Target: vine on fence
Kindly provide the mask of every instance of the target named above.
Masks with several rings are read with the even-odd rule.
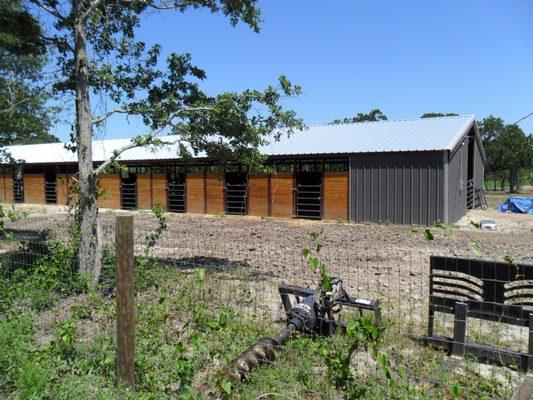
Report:
[[[147,241],[144,252],[146,258],[148,257],[151,251],[155,246],[157,242],[162,234],[167,228],[166,218],[164,215],[164,210],[160,204],[156,204],[156,205],[152,211],[158,222],[158,225],[155,231],[151,233],[146,236],[146,241]]]
[[[318,232],[311,232],[310,235],[312,245],[308,248],[304,248],[301,253],[304,259],[310,266],[314,272],[319,274],[319,288],[326,292],[331,291],[332,288],[330,283],[331,277],[328,272],[328,268],[326,264],[322,262],[321,251],[324,246],[322,238],[323,236],[323,229]]]

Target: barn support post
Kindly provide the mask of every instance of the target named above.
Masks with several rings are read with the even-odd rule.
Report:
[[[133,236],[133,216],[129,215],[127,216],[117,216],[116,221],[116,304],[117,326],[117,357],[116,361],[117,385],[122,385],[134,389],[134,366],[135,362],[134,357],[134,324],[135,318],[134,313],[134,301],[133,278],[134,259],[133,250],[134,241]]]

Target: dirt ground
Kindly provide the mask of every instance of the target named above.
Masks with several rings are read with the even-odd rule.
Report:
[[[350,289],[369,296],[408,297],[418,299],[426,294],[429,269],[429,255],[455,256],[501,260],[508,255],[517,261],[533,263],[533,216],[516,214],[500,214],[491,208],[470,212],[447,232],[444,228],[430,227],[435,240],[425,240],[424,227],[387,224],[363,224],[234,216],[222,216],[166,213],[167,228],[151,252],[150,256],[186,267],[206,266],[228,271],[243,267],[249,277],[258,276],[272,280],[272,286],[282,281],[299,284],[308,283],[311,271],[301,258],[301,250],[310,244],[309,233],[323,231],[324,248],[322,254],[332,273],[341,275]],[[16,206],[30,212],[29,216],[12,225],[19,235],[49,228],[66,237],[66,208],[55,206]],[[142,254],[146,237],[157,227],[157,221],[150,211],[134,211],[136,254]],[[117,210],[101,210],[101,221],[105,243],[114,243],[114,217],[129,212]],[[500,228],[496,231],[481,230],[471,225],[470,221],[479,222],[483,219],[494,219]]]
[[[457,223],[463,228],[471,226],[470,222],[479,222],[486,219],[491,219],[495,221],[499,231],[514,234],[531,234],[533,231],[533,215],[516,214],[508,213],[498,213],[498,205],[507,199],[510,195],[504,192],[495,192],[489,191],[486,195],[488,208],[472,210]],[[512,195],[516,197],[533,197],[533,186],[524,186],[519,193]]]
[[[390,328],[391,336],[408,337],[426,333],[428,309],[429,255],[438,255],[501,260],[508,254],[517,261],[533,264],[533,216],[497,213],[494,205],[508,196],[500,193],[488,193],[489,209],[471,211],[454,226],[445,228],[430,227],[435,240],[425,240],[424,227],[387,224],[365,224],[232,216],[222,216],[165,213],[167,228],[151,251],[150,256],[188,271],[203,266],[221,273],[207,275],[216,288],[212,294],[219,301],[245,310],[251,314],[267,315],[274,321],[283,321],[284,315],[277,288],[281,282],[305,286],[315,286],[316,277],[301,256],[302,249],[310,245],[309,233],[323,231],[323,261],[329,266],[330,275],[342,277],[344,287],[351,295],[366,299],[379,299],[383,316],[394,323]],[[29,212],[27,217],[5,227],[13,229],[17,238],[35,238],[38,231],[51,228],[60,237],[66,238],[68,224],[66,207],[25,205],[15,207]],[[468,326],[468,337],[485,344],[493,344],[523,351],[527,349],[527,329],[472,319]],[[105,245],[114,243],[115,216],[132,213],[134,217],[136,254],[143,254],[147,236],[157,228],[157,220],[150,211],[101,210],[100,217]],[[453,315],[441,315],[436,321],[435,331],[451,336],[453,329]],[[476,228],[470,222],[478,223],[484,219],[494,219],[499,227],[496,232]],[[81,327],[81,336],[88,339],[96,330],[96,324],[85,323]],[[45,313],[38,322],[43,326],[53,326],[55,314]],[[39,341],[48,342],[53,336],[53,332],[42,328]],[[495,371],[481,364],[477,368],[480,374],[494,377]],[[406,346],[407,351],[422,352],[418,346]],[[475,242],[480,254],[473,253],[471,244]],[[508,370],[498,370],[497,376],[507,374]],[[71,303],[64,303],[59,309],[68,309]]]
[[[323,262],[327,264],[331,275],[341,277],[345,288],[351,295],[366,299],[380,299],[383,314],[403,323],[397,331],[419,334],[424,333],[427,316],[430,255],[455,256],[502,261],[507,254],[517,261],[533,264],[533,216],[514,214],[500,214],[493,209],[471,211],[456,225],[447,229],[430,227],[435,240],[425,240],[424,227],[387,224],[363,224],[234,216],[218,216],[165,213],[167,228],[151,251],[150,256],[188,271],[202,266],[221,273],[216,275],[219,291],[218,296],[241,305],[253,300],[254,312],[263,311],[279,321],[284,316],[277,288],[280,282],[305,286],[316,286],[316,276],[302,258],[301,250],[310,245],[309,233],[323,231]],[[62,206],[25,206],[19,208],[29,211],[28,217],[6,227],[13,228],[17,237],[36,237],[36,232],[45,229],[52,229],[61,237],[67,237],[67,212]],[[134,211],[135,252],[139,255],[143,254],[147,236],[155,230],[158,222],[150,211]],[[100,217],[105,245],[114,243],[115,216],[131,212],[119,210],[102,210]],[[527,345],[521,338],[528,337],[520,329],[508,329],[496,335],[518,349]],[[496,232],[476,228],[469,223],[488,218],[495,219],[499,228]],[[471,323],[469,330],[483,333],[492,332],[484,321],[477,325]],[[442,327],[450,331],[452,319],[442,319]],[[480,254],[473,253],[471,244],[475,242]]]

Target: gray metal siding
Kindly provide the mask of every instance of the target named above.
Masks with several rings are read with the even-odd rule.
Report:
[[[467,153],[468,149],[467,140],[465,137],[465,140],[449,161],[448,174],[448,223],[454,223],[466,214],[467,200],[467,176],[468,170],[467,166],[468,158]]]
[[[474,147],[475,151],[474,156],[474,176],[475,188],[480,190],[484,188],[484,163],[479,143],[477,140]],[[481,200],[475,195],[475,207],[481,207]]]
[[[401,224],[411,224],[432,225],[437,218],[444,219],[444,197],[443,152],[425,152],[423,153],[384,154],[359,154],[350,157],[350,220],[358,222],[371,221],[375,222],[386,221]]]

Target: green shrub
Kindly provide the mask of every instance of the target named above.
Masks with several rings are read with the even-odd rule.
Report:
[[[49,231],[45,231],[39,236],[39,240],[30,240],[21,243],[18,249],[2,260],[0,280],[0,312],[7,312],[16,301],[26,305],[35,310],[41,310],[51,306],[59,299],[81,292],[85,286],[85,280],[77,274],[77,254],[76,247],[69,242],[66,244],[50,235]]]

